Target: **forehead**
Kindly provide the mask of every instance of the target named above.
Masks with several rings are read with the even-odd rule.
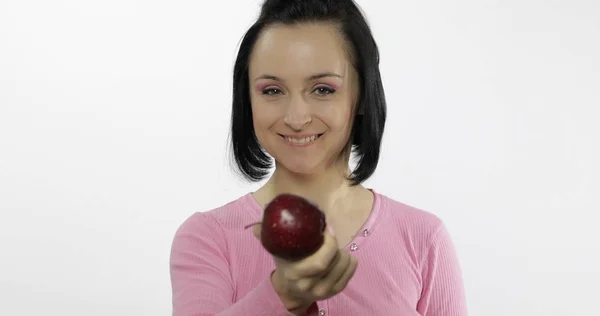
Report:
[[[291,25],[274,25],[267,28],[262,32],[254,46],[249,62],[249,70],[251,74],[264,73],[277,74],[281,76],[309,75],[317,72],[330,71],[345,74],[349,63],[343,40],[337,28],[332,24],[313,24]]]

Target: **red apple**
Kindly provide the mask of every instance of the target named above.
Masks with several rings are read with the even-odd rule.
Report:
[[[281,194],[274,198],[265,208],[264,213],[261,231],[261,241],[266,250],[277,257],[292,261],[297,261],[303,259],[316,252],[324,244],[324,233],[326,226],[325,215],[316,205],[301,197],[290,194]]]

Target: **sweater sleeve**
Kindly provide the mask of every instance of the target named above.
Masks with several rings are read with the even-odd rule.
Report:
[[[234,284],[229,267],[231,263],[228,257],[226,240],[223,233],[215,219],[206,214],[196,213],[182,224],[177,231],[172,244],[170,260],[170,268],[172,292],[173,316],[228,316],[232,315],[265,316],[294,316],[284,306],[272,285],[268,274],[251,292],[234,303]]]
[[[422,273],[423,287],[421,297],[417,306],[417,311],[424,316],[467,316],[467,308],[464,288],[461,271],[454,247],[448,232],[442,223],[433,236],[428,250],[422,266]]]

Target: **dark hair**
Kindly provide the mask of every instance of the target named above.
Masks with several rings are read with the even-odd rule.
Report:
[[[351,0],[265,0],[259,18],[244,35],[240,45],[233,72],[233,95],[230,139],[237,168],[246,179],[253,181],[260,181],[266,177],[273,165],[272,159],[259,144],[254,131],[250,98],[248,71],[249,58],[255,43],[262,30],[274,23],[289,25],[307,22],[332,22],[340,25],[340,31],[349,45],[349,53],[354,67],[358,74],[360,88],[356,113],[349,142],[358,163],[349,178],[353,185],[360,184],[371,176],[377,167],[386,117],[386,102],[379,69],[379,52],[367,22],[357,5]]]

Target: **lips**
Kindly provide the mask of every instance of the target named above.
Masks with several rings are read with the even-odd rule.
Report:
[[[278,135],[291,144],[302,145],[311,143],[320,138],[323,134],[323,133],[319,134],[305,135],[300,135],[288,136],[280,134]]]

